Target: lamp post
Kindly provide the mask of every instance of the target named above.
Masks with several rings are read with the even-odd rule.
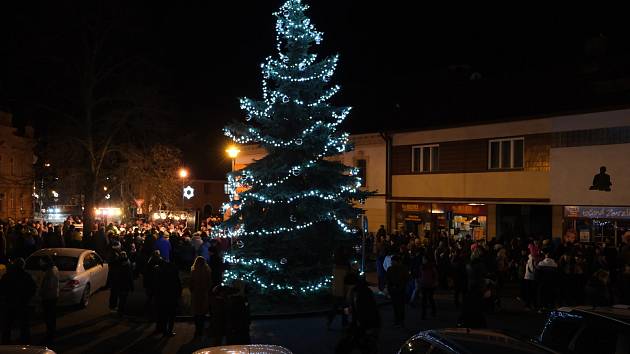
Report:
[[[240,150],[237,146],[233,145],[230,145],[225,151],[227,154],[232,160],[232,166],[231,168],[232,172],[235,171],[235,160],[240,152]]]
[[[240,152],[240,149],[235,145],[229,145],[225,151],[230,159],[232,163],[231,166],[231,172],[235,172],[235,161],[237,157]],[[230,253],[234,255],[233,248],[234,243],[232,239],[230,239]]]
[[[184,198],[184,194],[185,180],[188,176],[189,173],[187,169],[185,168],[180,168],[179,172],[179,176],[182,180],[182,187],[181,191],[182,199],[182,212],[184,209],[185,202]]]

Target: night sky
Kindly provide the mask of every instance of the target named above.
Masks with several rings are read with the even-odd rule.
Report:
[[[484,121],[622,105],[630,101],[630,28],[625,22],[626,12],[610,8],[576,8],[560,10],[530,5],[527,9],[514,4],[493,8],[463,7],[452,4],[440,8],[418,7],[419,2],[398,0],[385,2],[349,0],[311,0],[310,16],[319,30],[326,33],[320,51],[323,55],[339,53],[341,61],[334,79],[343,89],[336,103],[355,107],[345,127],[352,133],[419,128],[455,123]],[[257,1],[184,1],[161,4],[155,2],[106,1],[101,9],[81,5],[84,1],[61,1],[43,5],[29,1],[1,5],[0,50],[0,108],[13,112],[18,124],[32,123],[43,138],[55,125],[48,113],[38,107],[37,102],[63,103],[57,94],[72,89],[73,82],[55,69],[59,64],[78,56],[77,42],[72,40],[73,25],[83,15],[101,11],[105,21],[118,23],[104,55],[138,58],[138,79],[158,89],[160,96],[174,112],[172,136],[165,138],[184,150],[186,160],[198,178],[223,178],[224,171],[215,167],[219,161],[228,169],[223,150],[226,142],[220,131],[226,122],[243,117],[238,107],[238,96],[260,97],[259,63],[274,50],[274,19],[271,14],[282,2],[278,0]]]

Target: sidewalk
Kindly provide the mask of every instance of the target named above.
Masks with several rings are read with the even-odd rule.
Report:
[[[141,286],[135,290],[130,297],[130,307],[137,315],[121,318],[115,313],[109,313],[108,305],[109,291],[101,291],[95,294],[87,309],[65,312],[58,317],[58,341],[50,347],[60,353],[86,353],[95,354],[126,353],[188,353],[209,346],[209,340],[205,338],[193,338],[194,328],[192,321],[182,317],[175,325],[176,336],[172,338],[163,338],[159,335],[153,335],[154,325],[144,317],[141,310],[145,299]],[[321,353],[333,353],[335,345],[344,333],[338,316],[334,321],[331,330],[327,330],[325,316],[321,316],[263,319],[253,319],[250,331],[253,343],[283,345],[297,354]],[[406,329],[393,327],[393,310],[386,297],[378,295],[379,309],[382,320],[382,327],[379,339],[379,353],[395,353],[406,340],[416,333],[425,329],[452,327],[456,326],[459,311],[455,309],[451,293],[439,291],[436,295],[438,310],[437,317],[422,321],[419,308],[407,306]],[[545,316],[530,312],[524,312],[520,303],[510,296],[502,298],[504,310],[486,316],[491,328],[517,332],[530,337],[537,335],[544,322]],[[32,327],[34,343],[42,339],[45,329],[43,323],[37,322]]]

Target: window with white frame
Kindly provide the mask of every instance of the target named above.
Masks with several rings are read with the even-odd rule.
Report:
[[[439,145],[425,145],[423,146],[414,146],[412,149],[412,172],[431,172],[439,170]]]
[[[488,161],[489,169],[514,169],[523,168],[524,162],[524,140],[523,136],[518,138],[501,139],[489,140],[489,156]]]

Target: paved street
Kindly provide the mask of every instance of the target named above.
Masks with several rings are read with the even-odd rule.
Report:
[[[163,339],[159,336],[152,336],[154,326],[140,317],[121,318],[109,312],[107,305],[109,291],[101,291],[94,295],[88,309],[68,311],[61,314],[58,321],[59,335],[56,344],[51,347],[59,353],[189,353],[206,345],[202,339],[193,339],[194,325],[190,322],[177,322],[175,330],[178,335],[169,339]],[[263,343],[283,345],[298,353],[332,353],[335,344],[342,334],[339,317],[330,330],[326,330],[324,317],[305,318],[264,320],[255,320],[251,327],[252,340],[256,343]],[[418,309],[408,307],[406,329],[393,328],[393,313],[390,305],[385,305],[380,308],[384,324],[380,340],[379,348],[381,353],[394,353],[405,340],[418,331],[425,329],[456,326],[457,313],[449,297],[443,293],[437,295],[438,305],[438,318],[422,321]],[[511,298],[503,298],[505,310],[501,313],[488,316],[489,325],[493,328],[508,330],[530,336],[535,335],[545,319],[542,315],[522,311],[520,304]],[[37,323],[33,328],[35,342],[42,338],[45,329],[43,324]],[[131,303],[134,308],[140,308],[143,296],[139,290],[132,298]]]

